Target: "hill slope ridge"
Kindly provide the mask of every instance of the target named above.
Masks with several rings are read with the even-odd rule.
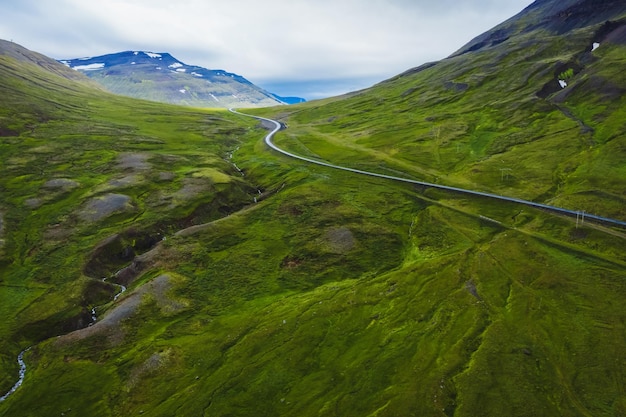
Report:
[[[240,75],[223,70],[208,69],[198,66],[185,64],[168,53],[143,51],[125,51],[116,53],[93,57],[66,59],[58,61],[65,65],[84,74],[114,93],[136,98],[168,103],[198,107],[263,107],[303,101],[297,98],[284,98],[271,93],[259,87]]]

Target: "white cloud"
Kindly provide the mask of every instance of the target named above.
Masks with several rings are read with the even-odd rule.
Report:
[[[491,0],[319,0],[232,0],[228,1],[204,0],[108,0],[104,3],[79,0],[22,0],[18,2],[0,1],[0,38],[13,39],[26,47],[56,58],[71,58],[79,56],[93,56],[125,50],[138,50],[168,52],[187,64],[236,72],[257,83],[282,81],[386,78],[428,61],[440,59],[452,53],[472,38],[515,14],[530,4],[532,0],[510,0],[506,2]]]

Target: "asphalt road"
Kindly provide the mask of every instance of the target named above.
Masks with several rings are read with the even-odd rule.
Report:
[[[506,201],[546,210],[574,217],[580,218],[587,221],[591,220],[609,225],[614,225],[626,228],[626,222],[579,211],[576,211],[563,208],[521,199],[455,187],[425,182],[399,177],[376,173],[332,164],[294,154],[284,150],[275,145],[272,141],[273,136],[283,127],[278,121],[270,119],[238,112],[233,109],[228,109],[233,113],[267,122],[274,126],[274,129],[266,135],[265,142],[270,148],[286,156],[310,163],[327,167],[369,176],[408,183],[472,195],[490,198],[502,201]]]

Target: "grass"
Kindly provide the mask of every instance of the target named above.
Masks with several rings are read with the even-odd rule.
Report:
[[[90,248],[109,235],[132,228],[136,236],[172,233],[185,223],[203,222],[223,216],[223,211],[234,210],[252,201],[254,189],[223,157],[247,134],[245,122],[232,122],[232,117],[224,112],[207,112],[170,107],[171,112],[163,111],[163,106],[145,102],[137,102],[108,95],[48,74],[38,69],[3,58],[3,118],[11,120],[14,133],[2,137],[2,208],[4,246],[1,260],[3,293],[10,301],[1,304],[20,320],[3,327],[3,362],[13,368],[14,351],[44,338],[62,333],[70,318],[80,321],[85,309],[104,300],[87,292],[89,279],[85,279],[82,270],[90,255]],[[111,192],[122,193],[130,198],[132,209],[113,214],[96,221],[80,221],[89,203]],[[72,187],[51,187],[46,184],[55,179],[70,180]],[[13,372],[3,372],[1,381],[3,389],[14,381]],[[28,327],[47,327],[45,334],[20,334]],[[45,97],[41,92],[39,84],[49,82]],[[136,164],[124,162],[129,156],[140,161]],[[36,108],[38,120],[34,120],[31,108]],[[17,293],[24,293],[25,299],[16,297]]]
[[[551,36],[537,37],[535,32],[517,36],[515,40],[475,55],[464,55],[445,59],[429,69],[398,77],[343,100],[332,99],[325,102],[315,102],[283,110],[280,114],[288,123],[290,130],[276,141],[279,145],[295,152],[358,168],[369,167],[377,171],[396,170],[411,177],[534,200],[562,203],[570,208],[622,218],[624,200],[622,136],[622,99],[617,92],[626,82],[616,62],[622,62],[623,46],[607,44],[606,49],[592,58],[583,50],[593,31],[582,31],[568,37],[568,45]],[[545,100],[538,95],[543,86],[557,79],[550,70],[560,65],[565,50],[569,59],[586,63],[576,75],[570,77],[570,87]],[[583,197],[586,191],[601,188],[605,196],[595,196],[593,202]],[[449,87],[450,82],[469,86],[464,91]],[[534,38],[533,46],[529,48],[526,36]]]
[[[577,414],[578,401],[592,414],[610,414],[614,404],[604,396],[579,399],[581,387],[601,387],[606,392],[618,392],[621,371],[613,365],[617,356],[595,353],[597,343],[614,352],[621,347],[619,321],[624,281],[619,278],[620,268],[592,257],[586,259],[519,232],[509,231],[456,211],[424,203],[401,188],[387,191],[404,206],[400,213],[418,213],[414,236],[405,235],[399,252],[409,249],[425,256],[417,257],[408,252],[400,259],[380,254],[376,259],[390,262],[391,268],[369,268],[362,274],[353,266],[348,273],[320,246],[314,256],[326,274],[324,283],[303,281],[320,273],[289,274],[300,286],[282,280],[285,268],[307,268],[306,261],[293,267],[278,263],[304,234],[312,240],[325,235],[318,225],[308,228],[305,221],[293,219],[293,210],[280,208],[290,196],[274,198],[256,208],[233,215],[193,238],[169,241],[165,257],[176,261],[172,268],[187,279],[176,284],[175,296],[190,301],[187,310],[168,316],[147,298],[131,322],[147,324],[127,328],[124,342],[120,345],[95,337],[70,346],[53,340],[37,347],[27,359],[33,366],[25,386],[46,386],[42,402],[70,408],[77,390],[63,385],[48,386],[49,374],[38,366],[55,363],[63,373],[88,372],[96,379],[103,367],[88,368],[82,361],[115,369],[116,379],[98,378],[94,391],[105,390],[111,398],[98,415],[126,415],[148,410],[155,415],[252,413],[299,415],[322,410],[323,414],[361,415],[383,408],[388,415],[409,410],[419,415],[444,414],[472,415],[477,408],[520,414],[529,409],[536,415]],[[398,228],[410,225],[410,218],[399,217],[396,224],[384,216],[372,219],[380,227]],[[251,221],[265,212],[274,213],[275,220],[266,228]],[[14,407],[22,406],[32,394],[24,389],[15,395]],[[326,227],[349,224],[350,213],[340,215]],[[243,216],[253,230],[238,228]],[[296,237],[281,235],[280,231],[296,229]],[[596,375],[594,369],[613,369],[609,374]],[[272,236],[260,236],[256,230],[273,230]],[[378,237],[361,237],[358,242],[379,241]],[[360,262],[375,258],[358,253]],[[67,354],[64,365],[54,358]],[[343,190],[340,178],[340,183],[328,190]],[[186,268],[179,259],[188,259]]]
[[[12,94],[2,116],[12,120],[11,133],[0,137],[4,164],[0,168],[4,244],[1,263],[0,311],[15,318],[0,326],[0,392],[9,389],[17,377],[16,354],[29,345],[25,384],[0,406],[1,416],[70,415],[266,415],[419,416],[526,415],[611,416],[625,414],[623,297],[626,291],[626,262],[623,230],[603,228],[530,208],[352,174],[289,159],[268,150],[261,141],[265,133],[254,120],[223,112],[177,108],[110,96],[4,60],[3,79],[14,80],[16,72],[33,78]],[[318,157],[329,162],[578,207],[623,219],[621,101],[597,100],[575,90],[564,103],[534,96],[550,76],[542,65],[553,65],[550,39],[534,40],[532,49],[509,43],[506,56],[498,47],[469,57],[446,60],[433,69],[398,78],[347,98],[255,111],[285,120],[290,127],[276,136],[277,144],[299,154]],[[91,201],[113,193],[131,197],[131,207],[90,222],[79,216]],[[127,292],[112,302],[116,287],[100,280],[105,276],[129,286]],[[593,134],[581,132],[579,123],[554,106],[566,106],[574,116],[595,129]],[[92,306],[97,306],[99,324],[68,334],[87,324]],[[49,179],[72,179],[78,186],[50,188]],[[117,275],[135,256],[136,275]],[[469,84],[465,92],[440,80]],[[573,78],[596,75],[589,66]],[[45,101],[36,83],[48,83]],[[615,83],[622,85],[621,75],[611,71]],[[559,55],[576,56],[558,45]],[[594,124],[600,113],[607,122]],[[59,110],[55,101],[71,110]]]

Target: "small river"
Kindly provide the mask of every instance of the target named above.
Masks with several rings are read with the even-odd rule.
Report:
[[[0,398],[0,402],[5,400],[19,388],[22,384],[24,380],[26,372],[26,364],[24,360],[24,355],[30,348],[30,347],[22,351],[18,356],[17,361],[20,367],[19,372],[19,379],[9,391]]]

